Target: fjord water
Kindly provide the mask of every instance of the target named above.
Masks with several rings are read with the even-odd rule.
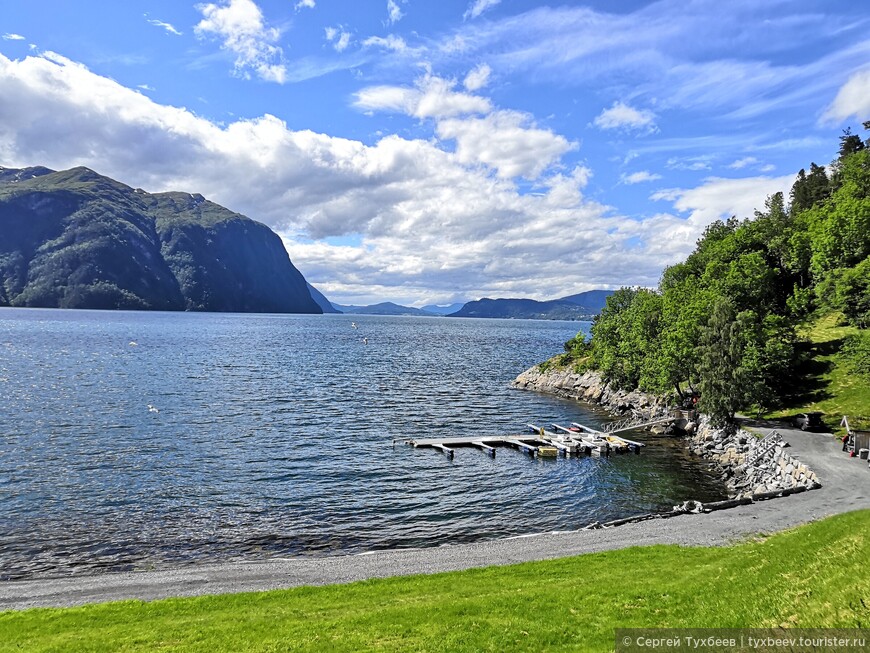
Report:
[[[578,403],[509,388],[515,374],[561,350],[563,342],[589,324],[571,322],[331,315],[301,316],[0,309],[0,580],[170,566],[189,562],[350,553],[391,548],[430,546],[581,527],[591,523],[670,507],[687,499],[722,499],[725,490],[672,438],[633,433],[648,444],[641,455],[535,461],[514,450],[500,449],[495,460],[474,449],[459,449],[453,461],[434,451],[392,444],[394,438],[518,433],[530,422],[601,423],[611,418]]]

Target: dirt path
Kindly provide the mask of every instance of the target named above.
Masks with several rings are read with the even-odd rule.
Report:
[[[700,545],[722,545],[759,533],[771,533],[842,512],[870,507],[870,471],[866,461],[848,458],[832,436],[778,428],[792,447],[790,452],[815,470],[823,487],[813,491],[716,512],[635,523],[608,529],[544,534],[488,542],[419,549],[379,552],[364,555],[293,559],[273,559],[261,562],[202,565],[173,570],[105,574],[91,577],[24,581],[0,582],[0,610],[45,606],[67,606],[126,599],[154,600],[162,598],[277,589],[305,585],[344,583],[370,578],[431,573],[549,559],[640,545],[663,544]]]

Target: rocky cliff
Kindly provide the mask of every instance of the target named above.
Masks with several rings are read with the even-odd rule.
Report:
[[[265,226],[194,194],[176,192],[153,194],[130,187],[83,167],[55,173],[43,167],[14,170],[0,168],[0,305],[35,307],[297,313],[322,313],[307,289],[305,279],[291,262],[280,238]]]
[[[599,373],[595,371],[577,373],[568,368],[534,366],[520,374],[513,382],[513,386],[518,388],[548,393],[567,398],[599,404],[616,414],[632,413],[652,418],[665,415],[671,406],[665,399],[635,390],[630,392],[615,389],[605,382]]]

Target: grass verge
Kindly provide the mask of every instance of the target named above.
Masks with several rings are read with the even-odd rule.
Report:
[[[851,426],[855,428],[870,428],[870,384],[854,372],[842,352],[842,348],[848,337],[858,333],[857,327],[843,325],[842,313],[831,313],[807,324],[800,334],[809,341],[809,360],[796,383],[798,387],[794,397],[784,406],[767,414],[767,418],[775,419],[790,416],[802,411],[821,411],[825,413],[825,425],[837,431],[845,431],[838,426],[843,415],[848,415]]]
[[[612,651],[616,627],[870,627],[870,510],[841,515],[772,536],[725,547],[654,546],[587,555],[565,559],[426,576],[406,577],[260,593],[143,602],[129,601],[65,609],[42,609],[0,613],[0,651],[355,651]]]

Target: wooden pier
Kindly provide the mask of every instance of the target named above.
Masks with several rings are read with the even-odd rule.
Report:
[[[473,447],[481,450],[494,459],[497,447],[506,446],[520,450],[533,458],[562,456],[566,457],[583,455],[592,456],[608,456],[612,453],[633,452],[637,455],[645,444],[618,436],[616,433],[653,424],[663,423],[674,418],[663,418],[631,427],[627,425],[603,431],[591,428],[575,422],[569,428],[552,423],[552,430],[532,424],[528,424],[529,433],[498,436],[480,436],[402,439],[398,440],[416,448],[430,448],[440,451],[452,460],[457,447]]]

